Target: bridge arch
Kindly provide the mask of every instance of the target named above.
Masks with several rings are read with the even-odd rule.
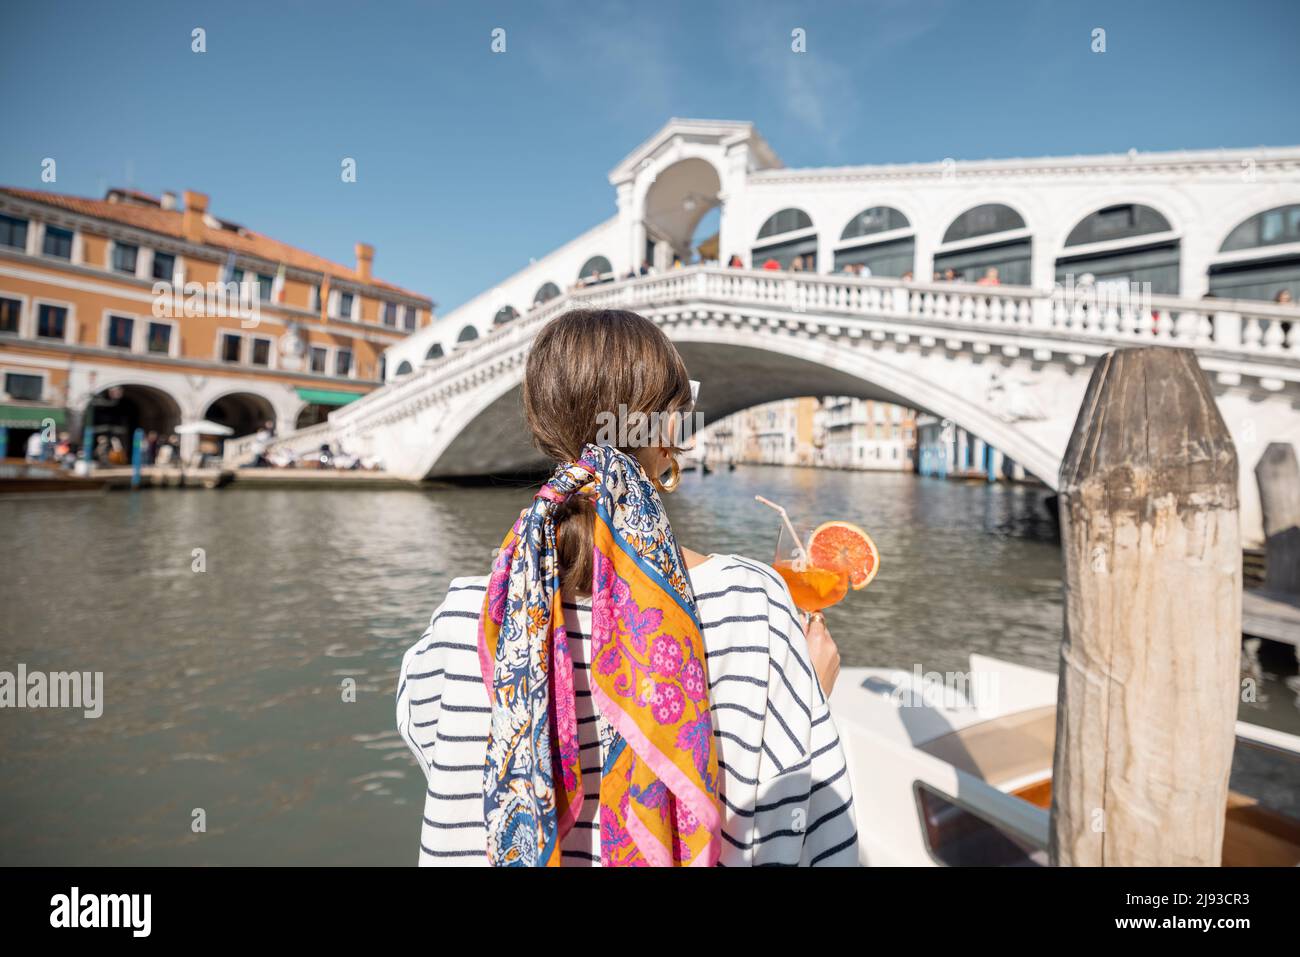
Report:
[[[468,342],[479,338],[479,334],[478,330],[474,325],[470,324],[462,328],[457,336],[457,344]]]
[[[427,351],[425,357],[426,361],[435,360],[441,358],[445,355],[445,350],[442,342],[434,342]]]
[[[660,324],[680,350],[693,376],[709,384],[699,407],[707,422],[771,401],[805,395],[847,395],[896,403],[951,421],[991,445],[1054,488],[1061,455],[1043,437],[991,410],[983,394],[974,394],[952,379],[950,367],[936,357],[928,366],[893,362],[893,351],[868,348],[828,348],[825,342],[773,333],[756,335],[716,325],[669,322]],[[411,463],[417,474],[433,477],[469,476],[545,465],[530,446],[518,393],[523,375],[522,361],[477,386],[437,414],[438,427],[432,442],[425,443],[422,461]],[[1086,374],[1075,384],[1081,394]]]
[[[508,305],[504,305],[495,312],[492,325],[495,327],[506,324],[513,321],[519,317],[519,312],[512,306]]]

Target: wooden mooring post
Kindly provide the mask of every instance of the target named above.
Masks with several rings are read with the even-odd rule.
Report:
[[[1065,572],[1065,619],[1060,664],[1051,819],[1050,862],[1062,865],[1219,865],[1237,708],[1241,630],[1241,563],[1237,453],[1203,374],[1190,350],[1154,347],[1110,352],[1095,367],[1060,472],[1060,510]]]

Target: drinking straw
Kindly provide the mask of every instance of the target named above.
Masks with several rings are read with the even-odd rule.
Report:
[[[766,498],[760,495],[756,495],[755,499],[761,503],[771,507],[779,513],[797,548],[799,553],[803,558],[807,559],[807,551],[789,518],[785,508]]]

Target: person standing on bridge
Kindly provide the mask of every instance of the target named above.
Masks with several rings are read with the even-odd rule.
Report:
[[[838,653],[822,621],[803,630],[786,585],[771,567],[738,555],[698,553],[679,547],[659,495],[676,487],[682,431],[695,399],[680,355],[657,325],[632,312],[576,309],[541,329],[528,355],[523,386],[524,408],[536,447],[559,465],[507,534],[489,575],[454,579],[424,634],[402,659],[397,698],[397,726],[429,779],[420,844],[420,864],[663,866],[846,865],[857,862],[857,837],[846,760],[825,699],[838,673]],[[627,430],[608,435],[611,415]]]

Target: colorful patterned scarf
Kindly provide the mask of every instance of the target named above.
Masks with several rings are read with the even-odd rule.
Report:
[[[615,733],[601,772],[599,793],[602,865],[685,866],[716,864],[720,850],[721,811],[706,662],[696,603],[684,562],[655,489],[634,459],[615,448],[587,445],[578,461],[558,468],[506,536],[493,568],[479,625],[480,664],[493,709],[484,773],[484,806],[489,861],[503,866],[559,866],[562,841],[577,819],[583,799],[572,660],[565,632],[557,562],[555,512],[573,494],[593,495],[595,510],[590,687],[594,702]]]

